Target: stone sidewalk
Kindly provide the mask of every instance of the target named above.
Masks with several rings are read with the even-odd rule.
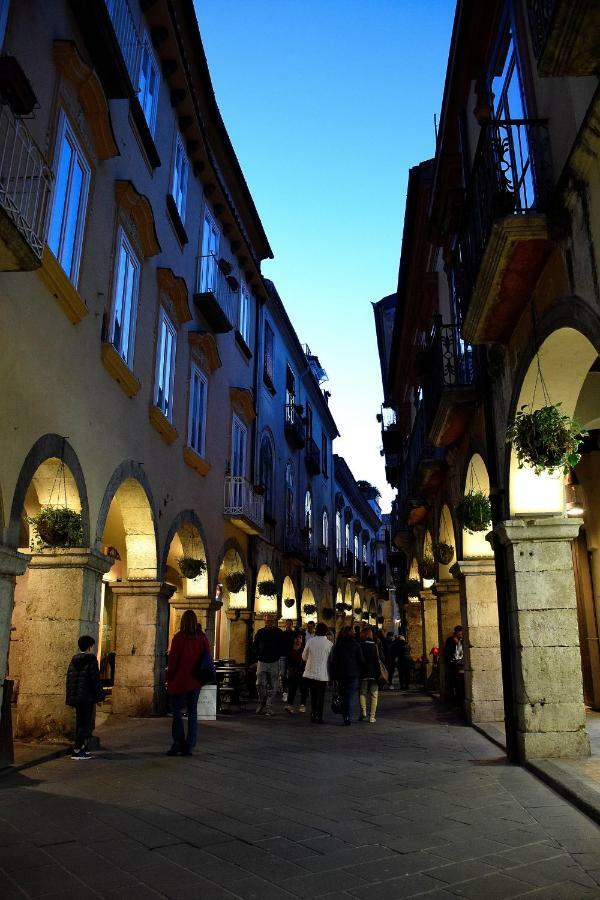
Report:
[[[437,898],[600,898],[600,828],[525,770],[507,765],[499,750],[484,737],[445,714],[424,694],[385,694],[376,725],[343,726],[333,715],[325,726],[311,725],[306,716],[279,714],[270,720],[248,714],[201,725],[201,745],[193,759],[164,757],[169,743],[169,720],[110,722],[100,731],[105,750],[88,763],[65,758],[0,777],[0,896],[5,900],[24,897],[67,898],[83,896],[214,900],[288,898],[370,898],[382,900],[419,896]]]

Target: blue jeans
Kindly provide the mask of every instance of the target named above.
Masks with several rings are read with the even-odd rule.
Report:
[[[339,687],[342,705],[342,713],[344,721],[348,721],[352,719],[353,705],[353,701],[357,694],[358,682],[358,677],[349,677],[338,680]]]
[[[200,690],[196,689],[182,693],[171,695],[172,723],[172,735],[173,743],[181,749],[185,749],[192,751],[196,745],[198,724],[197,717],[197,708]],[[186,740],[182,715],[184,706],[187,708],[188,729],[187,742]]]

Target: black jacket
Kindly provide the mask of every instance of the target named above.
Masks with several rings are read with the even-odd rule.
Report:
[[[364,663],[364,658],[361,648],[354,638],[342,636],[337,641],[331,655],[331,660],[330,664],[332,677],[336,680],[341,680],[351,678],[356,678],[360,676]]]
[[[68,667],[66,682],[66,705],[73,707],[85,703],[96,703],[103,702],[105,698],[104,690],[101,685],[100,676],[97,658],[94,654],[81,652],[74,655]]]
[[[271,628],[263,627],[256,633],[254,641],[254,652],[258,661],[269,663],[276,662],[282,656],[286,654],[282,631],[276,627]]]
[[[380,670],[379,661],[381,656],[378,645],[375,641],[361,641],[360,646],[364,659],[364,661],[361,672],[361,677],[366,679],[370,678],[378,680],[380,676]]]

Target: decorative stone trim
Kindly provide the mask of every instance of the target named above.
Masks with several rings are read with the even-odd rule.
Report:
[[[244,388],[230,387],[230,399],[233,407],[244,420],[249,425],[256,417],[256,412],[254,404],[252,392],[248,389]]]
[[[137,394],[141,387],[141,383],[132,372],[111,343],[107,342],[103,342],[101,346],[101,355],[103,364],[109,373],[117,382],[126,395],[131,398]]]
[[[140,244],[143,253],[146,258],[156,255],[161,252],[161,248],[157,236],[154,218],[151,205],[148,199],[138,192],[130,180],[116,180],[115,185],[115,195],[118,206],[125,212],[130,215],[137,231]]]
[[[208,374],[212,374],[217,369],[221,367],[222,363],[215,338],[208,332],[200,331],[202,332],[188,332],[188,341],[191,348],[197,348],[203,355],[204,366]]]
[[[198,454],[194,449],[187,445],[183,447],[183,456],[184,462],[202,476],[206,476],[210,470],[211,466],[209,462]]]
[[[52,294],[67,317],[72,324],[77,324],[87,316],[89,311],[84,301],[64,271],[62,267],[48,246],[46,244],[43,254],[41,267],[37,270],[37,274]]]
[[[90,130],[95,149],[99,159],[104,160],[120,155],[115,139],[108,104],[99,79],[94,70],[84,62],[74,42],[67,40],[54,40],[54,58],[59,73],[74,86]]]
[[[178,324],[182,325],[188,322],[192,319],[192,315],[189,304],[189,298],[187,286],[185,279],[180,276],[176,276],[170,268],[159,267],[156,271],[158,287],[165,292],[172,301]]]
[[[153,404],[149,404],[149,418],[152,425],[168,445],[172,444],[178,436],[178,432],[172,424],[164,415],[159,408]]]

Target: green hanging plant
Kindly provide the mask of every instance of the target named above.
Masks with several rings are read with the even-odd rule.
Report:
[[[440,542],[434,545],[433,550],[434,555],[438,562],[443,565],[448,565],[453,559],[455,551],[453,545],[444,542]]]
[[[316,605],[313,603],[305,603],[303,606],[303,610],[304,612],[307,616],[316,614]]]
[[[264,580],[259,582],[257,586],[259,595],[261,596],[270,597],[276,596],[276,583],[272,580]]]
[[[487,531],[491,525],[491,505],[488,497],[483,491],[471,489],[464,495],[457,508],[458,515],[464,529],[471,534],[478,532]]]
[[[580,459],[579,447],[588,433],[571,417],[562,413],[560,402],[555,404],[550,403],[534,411],[529,404],[521,407],[507,433],[506,443],[512,443],[516,453],[519,467],[531,466],[538,475],[545,471],[551,473],[560,471],[567,474],[570,468],[576,466]]]
[[[343,605],[345,610],[348,612],[351,612],[353,607],[352,608],[352,604],[350,603],[345,602]]]
[[[178,559],[178,563],[180,571],[183,577],[191,580],[197,578],[205,572],[207,567],[205,560],[185,555]]]
[[[83,543],[83,526],[81,513],[76,512],[66,506],[62,507],[44,506],[36,516],[26,518],[28,523],[32,525],[36,534],[36,539],[32,544],[32,549],[37,549],[45,547],[81,547]]]
[[[236,571],[237,572],[232,572],[227,575],[225,580],[228,592],[232,594],[237,594],[246,588],[246,577],[244,572]]]
[[[330,621],[334,616],[334,610],[329,607],[322,607],[321,614],[322,618],[326,621]]]
[[[283,600],[283,602],[286,608],[290,609],[293,607],[295,603],[295,599],[293,598],[288,597]]]
[[[425,553],[422,560],[419,563],[418,567],[421,577],[430,580],[435,578],[435,561],[433,557],[430,553]]]
[[[368,621],[369,619],[369,614],[367,611],[363,611],[361,614],[361,619],[364,621]]]
[[[409,578],[406,583],[407,593],[409,597],[419,597],[421,590],[421,583],[419,579],[415,578]]]
[[[337,602],[335,606],[335,610],[338,615],[342,615],[345,611],[345,604],[342,602]]]

